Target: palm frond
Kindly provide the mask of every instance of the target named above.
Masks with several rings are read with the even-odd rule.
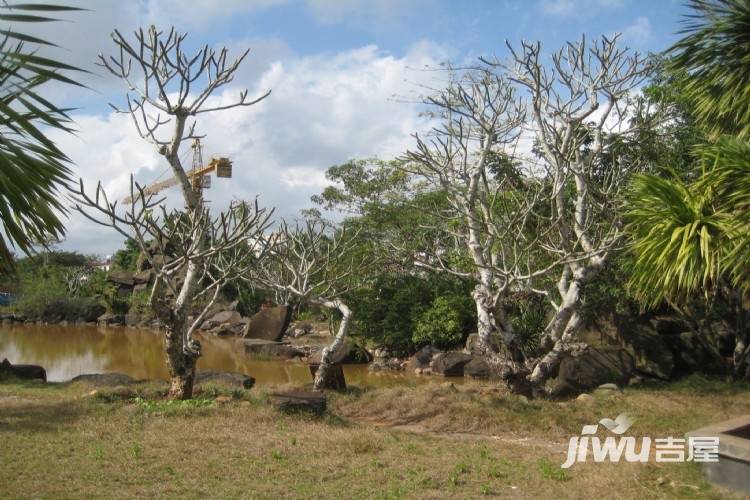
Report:
[[[39,4],[13,4],[3,3],[0,7],[0,21],[14,24],[0,28],[0,138],[0,257],[0,275],[13,271],[13,249],[29,253],[38,242],[62,237],[65,228],[60,216],[66,213],[59,194],[70,179],[69,159],[46,135],[44,128],[49,127],[72,132],[68,109],[58,107],[43,97],[43,85],[53,81],[65,84],[81,85],[61,72],[80,71],[74,67],[58,60],[38,55],[35,49],[42,45],[55,46],[52,42],[20,32],[14,28],[21,23],[53,22],[57,20],[37,13],[76,11],[82,9],[57,5]]]

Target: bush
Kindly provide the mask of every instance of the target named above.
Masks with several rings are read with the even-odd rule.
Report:
[[[419,315],[414,324],[414,330],[412,338],[415,345],[419,346],[430,344],[442,349],[451,348],[462,341],[464,336],[467,317],[463,302],[459,297],[443,296],[436,298],[428,309]]]
[[[385,347],[396,355],[405,355],[415,351],[414,334],[415,324],[425,311],[431,308],[437,297],[446,297],[452,306],[458,311],[461,335],[470,329],[476,321],[476,314],[470,296],[471,285],[451,277],[431,275],[417,276],[391,273],[379,276],[371,288],[351,294],[347,299],[354,313],[353,335],[359,337],[362,342]]]

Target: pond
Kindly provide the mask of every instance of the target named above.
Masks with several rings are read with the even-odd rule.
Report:
[[[168,373],[166,368],[162,334],[151,330],[117,327],[38,325],[0,325],[0,359],[7,358],[12,364],[36,364],[45,367],[49,381],[67,381],[79,374],[115,372],[125,373],[137,379],[168,379]],[[206,335],[197,335],[203,346],[203,355],[198,362],[198,369],[245,373],[255,378],[257,384],[289,384],[301,385],[313,382],[306,364],[300,361],[266,361],[256,360],[244,353],[242,346],[236,339],[229,339]],[[347,383],[364,386],[388,386],[411,383],[425,379],[414,375],[397,372],[370,372],[366,365],[344,365]]]

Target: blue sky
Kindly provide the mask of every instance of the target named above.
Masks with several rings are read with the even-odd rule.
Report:
[[[90,11],[68,15],[65,22],[37,27],[39,33],[53,38],[65,48],[56,55],[93,72],[84,78],[90,90],[51,88],[51,96],[57,103],[78,107],[74,115],[79,132],[76,138],[59,134],[54,137],[74,162],[74,172],[90,186],[100,179],[113,197],[126,193],[131,172],[141,183],[156,180],[165,170],[164,161],[137,134],[126,117],[112,113],[107,102],[123,103],[123,85],[92,64],[98,52],[111,50],[110,32],[115,28],[127,33],[140,26],[175,27],[188,32],[192,45],[227,46],[236,54],[249,47],[253,50],[222,99],[248,88],[252,96],[272,89],[272,95],[258,106],[204,118],[198,128],[206,134],[206,154],[229,155],[235,163],[235,179],[215,181],[209,197],[217,208],[234,198],[258,198],[266,205],[275,206],[280,216],[293,217],[310,204],[309,198],[326,186],[325,168],[358,157],[394,157],[412,145],[411,135],[424,125],[417,105],[399,102],[436,84],[436,73],[422,70],[448,60],[465,63],[481,56],[506,56],[505,41],[539,40],[548,52],[584,35],[590,38],[622,32],[621,44],[642,52],[659,52],[674,40],[685,8],[679,0],[533,0],[526,1],[372,0],[144,0],[129,2],[102,0],[78,3]],[[108,255],[116,249],[122,239],[108,229],[93,227],[79,216],[71,214],[64,248]]]

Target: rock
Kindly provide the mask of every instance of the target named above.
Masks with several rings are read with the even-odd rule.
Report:
[[[72,379],[72,382],[82,382],[95,387],[113,387],[127,385],[134,382],[133,378],[126,374],[113,372],[115,373],[85,374],[77,376]]]
[[[124,399],[134,398],[136,395],[135,391],[125,386],[120,385],[113,387],[109,392],[113,396]]]
[[[699,334],[693,331],[687,331],[674,335],[663,335],[662,337],[665,343],[671,351],[674,361],[673,375],[683,375],[698,372],[714,375],[722,375],[726,373],[726,361],[719,356],[713,354]]]
[[[46,382],[47,378],[45,369],[38,365],[19,364],[13,365],[5,358],[0,364],[0,376],[4,375],[8,376],[8,375],[27,380],[41,380]]]
[[[618,391],[620,390],[618,386],[616,384],[612,383],[607,383],[599,385],[596,389],[598,391]]]
[[[632,377],[631,378],[628,382],[628,386],[632,387],[642,385],[644,381],[643,377],[637,375]]]
[[[294,391],[280,393],[273,393],[269,394],[269,403],[279,411],[288,412],[308,411],[319,415],[326,411],[326,397],[324,393],[320,392]]]
[[[491,377],[491,367],[484,356],[476,356],[464,366],[464,374],[473,378],[480,378],[485,379]]]
[[[222,311],[215,314],[210,318],[203,322],[200,327],[201,330],[210,330],[225,324],[230,325],[240,322],[242,318],[238,312],[234,311]]]
[[[289,325],[286,335],[293,338],[296,338],[313,333],[315,329],[314,325],[308,321],[298,321]]]
[[[576,401],[581,402],[579,403],[589,404],[593,402],[595,398],[591,395],[586,393],[581,393],[576,399]]]
[[[472,360],[472,356],[462,352],[454,351],[449,351],[435,356],[432,361],[431,367],[433,372],[445,376],[464,376],[464,366]]]
[[[683,332],[690,331],[691,329],[690,325],[684,320],[676,316],[660,315],[650,319],[650,322],[654,330],[661,335],[677,335]]]
[[[432,360],[434,356],[443,352],[432,346],[429,345],[422,348],[413,355],[408,361],[406,369],[413,370],[418,368],[423,370],[424,369],[430,367]]]
[[[105,313],[97,317],[97,324],[104,326],[110,326],[121,325],[125,324],[126,319],[124,315],[117,315],[109,313]]]
[[[296,357],[302,357],[304,352],[286,343],[272,341],[259,339],[247,339],[243,341],[245,352],[251,354],[258,356],[279,357],[277,358],[290,359]]]
[[[634,361],[628,352],[621,348],[615,347],[602,347],[596,348],[590,347],[582,351],[576,351],[566,354],[559,366],[557,377],[550,382],[549,394],[553,397],[566,397],[588,391],[598,386],[612,382],[619,384],[627,383],[634,371]]]
[[[109,282],[121,285],[132,288],[134,286],[134,282],[133,273],[127,271],[123,271],[117,272],[113,271],[107,274],[106,280]]]
[[[638,372],[664,380],[670,380],[675,363],[674,356],[663,336],[659,335],[651,326],[642,323],[633,325],[633,328],[626,333],[621,329],[626,350],[630,353],[634,360],[634,366]]]
[[[196,372],[195,383],[196,385],[207,384],[207,383],[226,386],[233,388],[245,389],[249,389],[254,386],[255,380],[253,377],[241,373],[231,372],[203,371],[201,370]]]
[[[263,309],[251,317],[245,329],[244,338],[269,340],[276,341],[280,340],[286,331],[290,321],[292,311],[291,307],[282,305]]]
[[[346,391],[346,384],[342,366],[341,364],[336,363],[329,366],[322,388],[327,390]],[[309,370],[314,381],[315,375],[320,365],[317,363],[309,363]]]
[[[155,274],[153,270],[144,270],[133,275],[132,279],[136,289],[138,285],[148,285],[152,283],[155,277]]]

